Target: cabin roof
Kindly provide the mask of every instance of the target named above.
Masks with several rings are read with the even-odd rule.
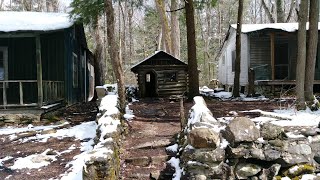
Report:
[[[69,18],[69,14],[63,13],[59,13],[37,12],[23,12],[7,11],[4,11],[0,12],[0,31],[3,32],[27,31],[47,31],[58,30],[67,28],[71,27],[74,23],[74,21]]]
[[[268,24],[242,24],[242,25],[241,29],[242,33],[248,33],[261,30],[268,29],[280,30],[288,32],[294,32],[298,30],[298,23],[270,23]],[[235,29],[237,29],[237,24],[231,24],[231,27]],[[309,28],[309,23],[307,23],[306,25],[307,31]],[[320,23],[318,26],[318,30],[320,30]]]
[[[174,62],[174,64],[179,65],[184,65],[186,66],[187,64],[171,55],[168,53],[161,50],[159,51],[157,51],[152,55],[139,62],[133,66],[132,65],[131,71],[134,71],[137,67],[146,63],[146,62],[156,58],[159,60],[164,60],[161,58],[159,59],[159,57],[163,57],[169,58],[173,60]]]

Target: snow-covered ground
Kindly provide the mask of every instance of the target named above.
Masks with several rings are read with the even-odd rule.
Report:
[[[114,132],[120,124],[120,121],[115,114],[120,114],[117,108],[118,96],[114,93],[110,93],[101,100],[99,111],[105,114],[98,114],[98,120],[97,121],[84,122],[78,125],[72,126],[67,122],[58,125],[38,126],[34,126],[30,124],[26,127],[16,128],[18,127],[6,127],[0,128],[0,137],[0,141],[7,142],[18,139],[15,143],[21,144],[24,143],[46,143],[50,139],[55,138],[63,140],[65,138],[71,138],[80,141],[80,146],[73,144],[65,149],[59,151],[49,148],[42,152],[38,152],[33,154],[27,154],[20,152],[15,153],[13,158],[11,155],[5,156],[0,156],[0,175],[6,161],[10,161],[15,162],[10,166],[5,168],[10,170],[31,169],[37,169],[40,171],[42,167],[50,166],[50,164],[61,159],[64,154],[69,153],[77,149],[81,152],[73,157],[71,161],[66,163],[66,171],[61,173],[58,178],[56,177],[50,179],[73,180],[82,180],[82,172],[86,161],[93,157],[102,157],[108,153],[112,153],[112,149],[103,147],[103,143],[114,140],[111,138],[104,138],[106,134]],[[132,110],[127,107],[124,117],[129,120],[134,117]],[[94,138],[96,138],[96,132],[98,128],[101,133],[98,143],[94,145]],[[36,135],[24,138],[17,138],[18,136],[30,133],[32,132]],[[15,178],[14,176],[9,175],[4,178],[8,179]],[[52,133],[40,133],[43,132],[48,132],[52,129]]]

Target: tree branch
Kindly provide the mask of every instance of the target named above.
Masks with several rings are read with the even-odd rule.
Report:
[[[174,10],[166,10],[166,12],[174,12],[179,11],[185,9],[185,6]]]
[[[290,21],[293,11],[295,3],[295,1],[293,0],[291,0],[291,3],[288,15],[285,22],[288,23]]]
[[[265,1],[263,0],[261,0],[262,5],[264,9],[265,10],[269,20],[271,23],[275,23],[275,22],[274,18],[273,18],[271,13],[269,9],[265,3]]]

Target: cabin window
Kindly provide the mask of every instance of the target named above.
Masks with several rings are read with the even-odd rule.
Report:
[[[150,74],[146,74],[146,82],[150,82],[151,80],[151,75]]]
[[[232,72],[236,71],[235,70],[235,62],[236,56],[236,52],[234,49],[232,52]]]
[[[7,57],[7,48],[5,47],[0,47],[0,80],[7,80],[8,75],[7,64],[8,64]]]
[[[0,51],[0,80],[4,80],[4,52],[2,51]]]
[[[177,73],[175,72],[168,72],[164,74],[165,76],[165,81],[168,82],[177,82]]]
[[[222,65],[225,65],[225,55],[223,55],[222,58]]]
[[[78,59],[76,54],[74,52],[73,55],[73,87],[76,88],[78,87],[78,62],[77,58]]]

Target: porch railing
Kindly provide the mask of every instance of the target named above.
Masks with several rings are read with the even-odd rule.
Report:
[[[64,81],[43,81],[43,100],[45,104],[48,103],[63,99],[64,97]]]
[[[4,107],[4,108],[8,107],[27,106],[39,106],[38,99],[38,91],[37,86],[38,88],[37,80],[6,80],[4,81],[0,81],[0,93],[2,90],[2,96],[0,95],[0,107]],[[42,81],[43,87],[42,85],[43,95],[43,104],[46,104],[60,100],[64,98],[64,81]]]

